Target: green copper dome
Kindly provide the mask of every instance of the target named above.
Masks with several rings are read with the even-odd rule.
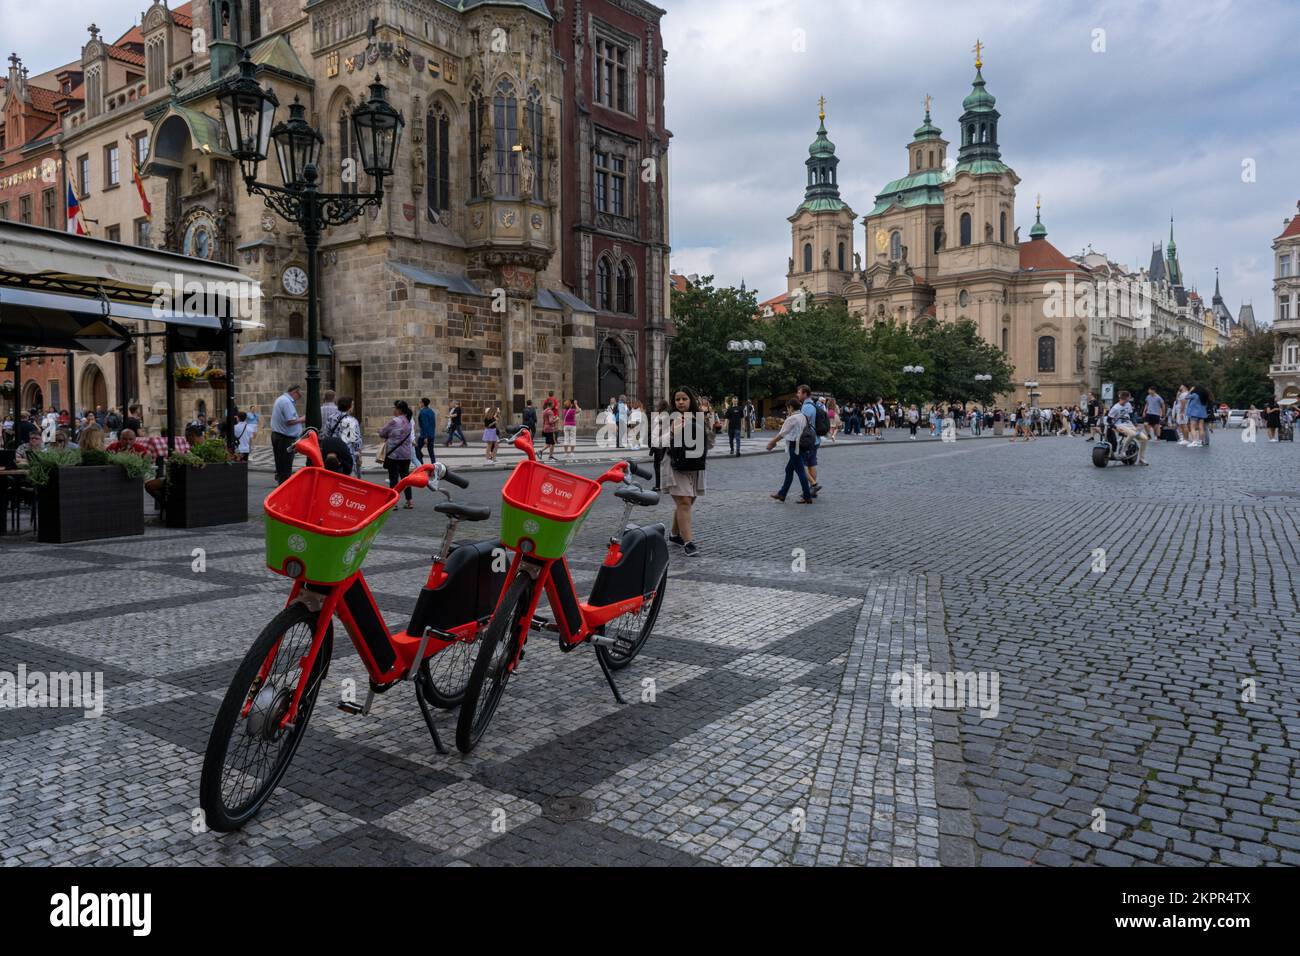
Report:
[[[1039,210],[1036,216],[1036,222],[1030,231],[1030,235],[1031,239],[1039,239],[1046,238],[1047,234],[1047,230],[1041,221],[1041,211]]]
[[[930,111],[927,108],[923,124],[914,131],[914,140],[931,139],[936,139],[941,137],[941,130],[932,124]]]
[[[978,68],[973,84],[972,92],[962,101],[963,109],[968,112],[980,112],[989,111],[994,108],[996,101],[995,97],[987,91],[985,81],[981,72]]]
[[[835,146],[829,139],[824,124],[824,119],[820,125],[816,138],[809,148],[809,154],[813,157],[827,157],[834,156],[835,152]]]

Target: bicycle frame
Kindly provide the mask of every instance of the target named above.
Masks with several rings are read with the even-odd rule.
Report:
[[[333,585],[310,584],[300,577],[296,579],[284,607],[300,602],[319,613],[310,648],[300,664],[303,676],[311,674],[327,631],[336,615],[340,619],[369,674],[371,694],[384,692],[404,679],[412,678],[423,661],[459,642],[472,641],[489,618],[470,621],[443,631],[428,627],[422,635],[389,630],[362,573],[358,571]],[[425,588],[436,588],[447,580],[445,566],[460,518],[451,517],[438,553],[433,557]],[[393,491],[399,494],[408,487],[428,487],[436,466],[431,463],[421,466],[397,483]],[[294,725],[307,683],[306,679],[298,681],[291,703],[281,721],[282,729]],[[315,468],[324,465],[316,443],[304,441],[298,448]],[[259,680],[265,680],[278,652],[278,641],[259,670]],[[240,713],[245,718],[253,703],[251,698]],[[362,713],[369,712],[369,699]]]
[[[578,599],[566,558],[544,559],[512,548],[514,555],[506,575],[506,583],[513,581],[520,570],[524,570],[534,579],[529,602],[520,624],[524,631],[514,656],[507,666],[512,673],[520,661],[528,629],[549,629],[558,632],[562,650],[568,650],[589,639],[607,623],[626,614],[638,612],[655,594],[639,595],[605,605],[596,606]],[[624,482],[627,472],[626,462],[618,462],[595,480],[602,484]],[[535,617],[543,592],[556,614],[556,621],[548,627]],[[616,534],[609,542],[603,566],[615,566],[621,558],[620,539]],[[532,460],[537,461],[529,432],[523,431],[511,442]],[[626,527],[634,504],[627,502],[619,526],[620,531]],[[500,613],[509,586],[502,588],[494,613]]]

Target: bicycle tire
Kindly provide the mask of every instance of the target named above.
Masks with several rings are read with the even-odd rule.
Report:
[[[287,676],[294,661],[304,655],[316,628],[318,613],[297,602],[278,613],[260,633],[241,662],[224,697],[210,734],[200,780],[200,804],[208,826],[222,833],[240,829],[259,812],[281,781],[304,735],[332,657],[333,623],[328,624],[306,689],[300,702],[298,720],[291,730],[277,738],[256,726],[267,727],[275,722],[274,711],[285,704],[284,695],[296,689],[297,683],[283,685],[265,707],[257,708],[256,698],[269,684],[254,684],[265,661],[274,650],[270,686],[274,686],[276,663],[284,652]],[[233,804],[225,793],[227,758],[242,724],[245,741],[260,737],[269,742],[280,741],[280,748],[265,775],[247,797],[238,796]],[[301,625],[305,630],[306,642],[284,647],[283,639]],[[254,710],[241,719],[240,713],[251,696],[255,701]]]
[[[641,611],[635,615],[627,614],[606,625],[605,635],[609,637],[610,625],[630,618],[634,620],[640,618],[641,622],[635,639],[631,641],[632,647],[630,651],[620,653],[606,646],[597,646],[596,651],[611,670],[620,670],[628,666],[643,647],[654,627],[663,599],[668,573],[666,566],[655,590],[655,594],[648,609],[643,605]]]
[[[454,709],[462,703],[477,657],[478,650],[481,645],[481,636],[476,635],[472,641],[460,641],[448,646],[438,653],[425,658],[421,663],[419,677],[423,679],[425,699],[436,707],[446,710]]]
[[[526,571],[520,570],[509,586],[480,640],[480,647],[458,716],[456,735],[456,747],[464,754],[470,753],[478,743],[494,716],[512,672],[507,666],[516,656],[520,646],[520,633],[530,622],[520,621],[531,599],[534,580]]]

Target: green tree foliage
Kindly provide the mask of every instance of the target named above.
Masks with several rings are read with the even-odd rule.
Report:
[[[922,378],[928,394],[932,399],[991,402],[995,395],[1011,391],[1014,386],[1012,378],[1014,370],[1002,351],[981,338],[973,322],[942,323],[932,317],[916,328],[914,334],[921,347],[929,355],[929,362],[923,362],[926,371]],[[990,382],[975,382],[976,374],[992,375]]]
[[[1115,383],[1116,392],[1126,390],[1139,396],[1152,384],[1168,399],[1175,395],[1180,384],[1203,384],[1217,402],[1222,401],[1235,408],[1246,408],[1252,403],[1261,406],[1272,394],[1272,384],[1268,376],[1274,346],[1272,333],[1263,332],[1205,353],[1185,339],[1160,337],[1142,341],[1126,340],[1117,343],[1106,352],[1100,365],[1101,380]]]
[[[767,323],[759,335],[767,345],[763,365],[756,381],[761,382],[764,395],[790,394],[798,384],[808,384],[814,391],[846,396],[864,395],[872,386],[867,337],[860,322],[841,305],[814,305],[803,311],[784,314]]]
[[[670,349],[671,386],[686,384],[720,400],[725,395],[740,393],[743,367],[739,354],[728,350],[727,341],[759,338],[767,341],[767,327],[754,318],[758,310],[756,293],[749,291],[742,292],[734,288],[714,289],[712,276],[706,276],[683,292],[672,291],[672,312],[676,333]]]

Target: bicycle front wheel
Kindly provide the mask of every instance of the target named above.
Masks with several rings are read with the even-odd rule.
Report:
[[[312,644],[319,614],[298,602],[281,611],[262,631],[242,661],[226,694],[211,731],[201,776],[200,801],[208,826],[223,833],[239,829],[261,809],[284,775],[302,739],[328,669],[332,653],[333,625],[329,623],[299,704],[296,723],[286,728],[280,724],[303,677],[302,663]]]
[[[621,616],[605,626],[604,635],[615,640],[613,645],[597,646],[596,651],[611,670],[620,670],[629,665],[643,647],[652,631],[662,604],[668,573],[665,567],[651,600],[643,604],[637,612]]]
[[[458,718],[456,734],[457,748],[466,755],[477,745],[495,713],[512,672],[510,666],[517,656],[524,632],[530,623],[525,618],[531,599],[534,580],[527,572],[521,570],[509,586],[485,631],[479,639],[480,645]]]
[[[435,706],[444,709],[452,709],[462,703],[475,664],[482,639],[481,635],[476,635],[473,639],[452,644],[422,661],[420,677],[423,681],[426,699]]]

